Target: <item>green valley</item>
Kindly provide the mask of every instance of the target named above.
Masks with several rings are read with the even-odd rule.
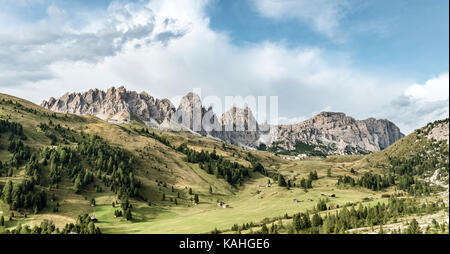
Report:
[[[438,140],[429,137],[436,126],[447,123],[448,119],[433,123],[399,140],[384,150],[363,155],[312,156],[296,159],[286,159],[281,155],[269,151],[253,150],[183,131],[164,131],[146,126],[142,121],[133,120],[129,123],[110,123],[94,117],[52,112],[25,100],[0,93],[0,215],[2,219],[0,233],[43,233],[145,233],[333,233],[378,232],[383,228],[382,233],[430,228],[427,233],[448,233],[448,164],[449,156],[448,139]],[[299,142],[295,149],[313,151],[311,146]]]

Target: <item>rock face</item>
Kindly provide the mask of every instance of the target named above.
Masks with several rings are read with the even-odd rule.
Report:
[[[128,91],[123,87],[116,88],[112,87],[105,92],[97,89],[92,89],[82,94],[78,93],[66,94],[58,99],[51,98],[47,101],[42,102],[42,107],[58,112],[95,116],[104,120],[123,123],[135,118],[154,128],[177,130],[187,130],[201,135],[219,139],[229,143],[253,148],[263,144],[269,147],[274,146],[286,150],[295,150],[297,143],[307,144],[326,154],[350,154],[371,152],[381,150],[387,147],[404,136],[396,125],[387,120],[379,120],[372,118],[364,120],[357,120],[342,113],[323,112],[307,120],[297,124],[272,126],[265,124],[258,124],[250,109],[233,107],[223,114],[219,119],[211,108],[206,109],[202,104],[200,97],[192,92],[181,98],[180,105],[176,109],[168,99],[156,99],[144,92],[138,94],[133,91]]]
[[[204,134],[205,132],[202,126],[202,120],[204,115],[206,111],[202,104],[200,97],[196,94],[192,93],[189,93],[181,99],[179,107],[177,109],[176,114],[172,120],[186,128],[198,133]]]
[[[211,108],[205,109],[202,104],[200,97],[194,93],[189,93],[181,99],[180,104],[172,120],[173,121],[187,129],[191,130],[204,136],[208,136],[216,138],[232,144],[244,146],[255,146],[259,138],[259,130],[257,122],[249,108],[242,109],[242,108],[233,107],[222,115],[220,120],[216,115]]]
[[[433,124],[429,124],[426,128],[427,133],[427,138],[437,140],[435,141],[440,141],[445,140],[448,146],[449,142],[449,120],[448,118],[437,122]]]
[[[308,120],[292,125],[281,125],[277,126],[276,137],[271,137],[270,141],[287,150],[294,150],[297,143],[300,142],[311,145],[317,146],[317,148],[328,154],[351,154],[371,152],[382,150],[404,136],[396,125],[387,120],[378,120],[371,118],[364,120],[357,120],[342,113],[323,112]]]
[[[257,146],[260,135],[260,129],[258,124],[250,109],[247,106],[245,109],[234,107],[224,113],[223,113],[221,118],[222,130],[223,130],[217,137],[229,143],[243,146],[252,147]]]
[[[49,101],[43,101],[41,106],[50,110],[58,112],[82,115],[90,115],[95,116],[101,119],[116,122],[129,122],[133,116],[149,124],[162,124],[166,119],[170,119],[175,112],[175,108],[168,99],[156,99],[144,92],[139,94],[133,91],[128,91],[123,87],[116,88],[112,87],[105,92],[97,89],[92,89],[84,93],[67,93],[58,99],[50,98]]]

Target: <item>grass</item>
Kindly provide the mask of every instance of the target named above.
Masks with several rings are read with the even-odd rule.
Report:
[[[266,183],[268,179],[261,177],[247,184],[235,195],[218,197],[223,201],[231,206],[225,209],[217,206],[216,202],[210,199],[204,201],[200,198],[200,204],[195,207],[158,205],[149,206],[142,203],[133,203],[133,222],[128,222],[121,218],[114,218],[113,213],[115,208],[112,207],[110,199],[102,200],[95,208],[95,214],[99,221],[98,225],[107,233],[206,233],[216,229],[223,230],[231,228],[232,225],[260,221],[266,218],[282,216],[286,213],[290,215],[315,207],[322,194],[336,194],[336,198],[330,198],[329,205],[333,204],[342,206],[350,202],[360,202],[365,198],[370,197],[377,201],[381,201],[380,195],[367,190],[339,189],[330,185],[335,180],[325,178],[317,181],[317,187],[305,193],[303,189],[295,188],[289,190],[276,186],[259,188],[258,186]],[[293,202],[294,198],[302,201],[298,203]]]
[[[166,137],[174,147],[186,142],[191,149],[213,151],[229,160],[249,166],[248,154],[264,165],[267,169],[280,172],[288,179],[297,180],[307,176],[312,171],[317,171],[319,178],[307,192],[299,188],[286,189],[277,186],[265,187],[269,179],[257,173],[253,173],[243,186],[231,186],[223,179],[218,179],[202,170],[195,164],[187,163],[184,155],[152,138],[140,135],[132,128],[142,128],[142,123],[136,121],[132,124],[111,124],[92,117],[83,117],[72,115],[56,114],[59,118],[51,121],[84,133],[97,134],[110,144],[126,149],[138,158],[133,170],[136,176],[142,183],[140,194],[144,199],[132,199],[133,221],[126,221],[122,218],[115,218],[112,203],[118,200],[116,196],[98,181],[88,186],[79,194],[74,193],[71,180],[64,175],[58,189],[50,190],[48,186],[41,187],[56,195],[56,202],[49,202],[49,206],[38,214],[28,213],[28,218],[16,217],[14,221],[7,223],[6,228],[12,228],[20,224],[35,225],[46,219],[51,219],[59,228],[74,221],[78,215],[86,213],[96,216],[100,220],[97,224],[104,233],[206,233],[215,229],[226,230],[237,224],[258,222],[264,219],[290,215],[313,208],[322,195],[335,194],[337,198],[330,198],[329,205],[340,205],[361,202],[366,198],[371,198],[370,204],[387,200],[380,197],[383,192],[374,192],[361,188],[338,188],[336,184],[339,176],[349,175],[352,168],[359,173],[371,170],[383,170],[373,166],[375,161],[381,164],[385,160],[383,152],[362,156],[331,156],[326,159],[317,157],[290,161],[285,160],[271,153],[263,151],[251,151],[186,132],[163,132],[151,129],[155,134]],[[0,114],[2,118],[21,123],[28,138],[24,143],[36,149],[49,146],[50,141],[37,127],[40,122],[48,122],[49,118],[44,114],[55,114],[29,102],[0,93],[0,98],[12,99],[29,108],[35,109],[41,114],[37,115],[15,109],[10,105],[1,105]],[[7,161],[12,156],[5,149],[7,135],[1,134],[0,139],[0,160]],[[19,181],[24,178],[23,168],[14,171],[14,177],[0,177],[0,188],[8,180]],[[201,204],[195,205],[191,200],[192,196],[187,193],[190,187],[199,196]],[[0,201],[0,210],[8,219],[11,214],[9,207]],[[178,205],[161,199],[163,192],[166,196],[166,200],[177,197],[179,192]],[[217,206],[219,200],[231,206],[225,209]],[[94,184],[102,185],[103,192],[95,192]],[[95,198],[97,205],[92,208],[89,204],[90,198]],[[56,203],[60,204],[58,213],[53,213],[52,210]],[[158,186],[157,180],[164,182],[167,187]],[[294,204],[293,199],[302,201]],[[326,176],[331,169],[331,177]],[[208,193],[211,185],[213,193]],[[392,188],[385,193],[392,193]],[[176,191],[171,190],[172,185]]]

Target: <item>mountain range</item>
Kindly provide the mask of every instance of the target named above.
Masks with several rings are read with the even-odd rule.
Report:
[[[384,149],[404,136],[396,125],[388,120],[371,118],[363,120],[357,120],[340,112],[323,112],[305,121],[295,124],[266,126],[257,122],[250,108],[242,108],[232,107],[218,118],[211,108],[205,108],[199,96],[193,93],[189,93],[181,99],[179,106],[175,107],[169,99],[157,99],[145,92],[138,93],[134,91],[128,91],[122,86],[118,88],[111,87],[106,92],[98,89],[92,89],[83,93],[67,93],[57,99],[52,97],[48,100],[41,103],[42,107],[56,112],[95,116],[108,122],[127,123],[133,120],[140,121],[151,127],[166,130],[179,131],[184,130],[224,141],[228,143],[251,148],[270,149],[275,152],[284,153],[294,152],[305,153],[318,152],[322,154],[358,154],[378,151]],[[213,128],[205,129],[201,123],[206,114]],[[244,128],[228,131],[227,126],[243,126]],[[188,119],[187,123],[179,120],[184,118]],[[253,130],[248,127],[254,125]]]

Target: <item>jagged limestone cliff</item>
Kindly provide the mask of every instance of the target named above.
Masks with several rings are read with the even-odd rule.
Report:
[[[92,89],[82,94],[78,93],[66,94],[58,99],[51,98],[47,101],[42,102],[41,106],[53,111],[96,116],[104,120],[119,122],[129,122],[131,118],[135,117],[150,126],[162,129],[179,130],[189,130],[202,135],[217,138],[229,143],[249,147],[256,147],[264,143],[267,147],[274,146],[286,150],[295,150],[298,144],[305,144],[326,154],[349,154],[364,153],[382,150],[404,136],[395,124],[387,120],[370,118],[363,120],[357,120],[342,113],[323,112],[305,121],[296,124],[272,126],[267,130],[257,123],[250,109],[233,107],[223,114],[219,119],[212,109],[203,107],[201,98],[192,92],[182,98],[177,109],[168,99],[157,99],[144,92],[139,93],[132,91],[128,91],[123,87],[116,88],[112,87],[105,92],[97,89]]]
[[[297,124],[276,126],[275,137],[271,137],[269,140],[276,143],[276,145],[286,150],[294,150],[298,143],[303,143],[315,146],[324,153],[331,154],[350,154],[372,152],[382,150],[404,136],[396,125],[386,119],[379,120],[372,118],[364,120],[357,120],[342,113],[327,112],[323,112],[307,120]]]
[[[134,116],[145,122],[155,122],[159,124],[163,123],[166,119],[170,119],[176,109],[168,99],[156,99],[145,92],[139,93],[132,91],[128,91],[123,87],[116,88],[112,87],[105,92],[97,89],[92,89],[84,93],[67,93],[58,99],[51,98],[47,101],[43,101],[41,105],[43,107],[58,112],[69,113],[81,115],[92,115],[104,120],[119,122],[128,122]]]

